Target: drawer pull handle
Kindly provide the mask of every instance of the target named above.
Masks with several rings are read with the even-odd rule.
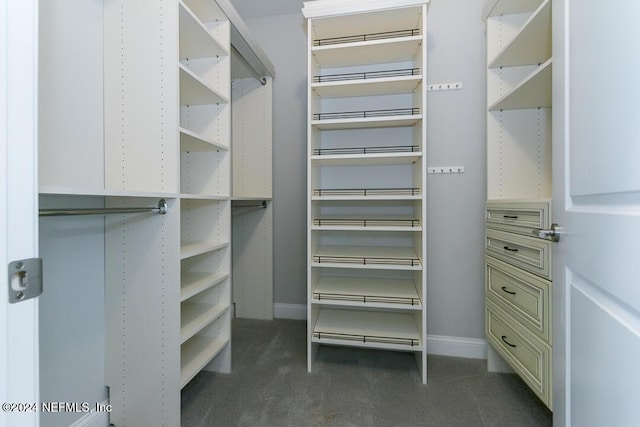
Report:
[[[513,348],[516,348],[517,346],[512,344],[507,341],[507,337],[503,335],[504,336],[501,336],[502,341],[509,346]]]
[[[503,215],[503,218],[508,219],[518,219],[518,216],[510,215]]]
[[[516,292],[512,292],[508,290],[507,289],[505,286],[502,286],[501,288],[503,292],[507,293],[511,295],[516,295]]]
[[[508,246],[504,246],[503,249],[511,252],[518,252],[518,249],[516,248],[511,248]]]

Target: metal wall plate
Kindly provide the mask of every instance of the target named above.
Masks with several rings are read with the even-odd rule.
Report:
[[[43,289],[42,276],[42,259],[38,258],[32,258],[30,259],[18,260],[10,262],[8,266],[8,281],[9,303],[15,303],[27,300],[41,295]]]

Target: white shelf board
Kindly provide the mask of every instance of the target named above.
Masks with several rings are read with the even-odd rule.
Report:
[[[216,1],[206,0],[182,0],[193,12],[197,16],[200,21],[208,23],[225,18]]]
[[[320,277],[314,288],[311,300],[313,304],[343,305],[343,306],[421,310],[422,304],[413,281],[408,279],[391,279],[344,277]]]
[[[422,351],[422,344],[416,323],[414,313],[379,312],[358,310],[330,309],[321,309],[317,320],[313,328],[313,336],[312,341],[318,343],[394,350],[417,351]],[[375,337],[387,337],[400,340],[414,340],[415,345],[379,342],[375,342]],[[354,338],[363,336],[362,340],[356,340],[333,338],[330,334],[352,335]],[[316,333],[327,334],[327,338],[317,338]],[[368,342],[364,337],[368,337]]]
[[[190,200],[200,200],[221,201],[230,200],[230,197],[226,195],[209,195],[199,194],[185,193],[181,193],[180,195],[181,199]]]
[[[423,231],[422,226],[412,227],[390,226],[368,226],[364,227],[360,226],[312,226],[310,230],[317,231],[360,231],[403,232],[419,232]]]
[[[178,194],[174,193],[152,192],[125,190],[95,189],[88,189],[72,187],[39,186],[39,195],[81,196],[82,197],[121,197],[144,198],[157,198],[174,199],[178,197]]]
[[[233,201],[263,201],[263,200],[267,201],[271,201],[273,197],[269,196],[267,197],[257,196],[232,196],[231,199]]]
[[[181,274],[181,291],[180,293],[181,301],[183,301],[209,289],[229,278],[229,273],[211,273],[189,272],[182,271]]]
[[[400,201],[404,200],[408,201],[413,200],[422,200],[422,195],[418,194],[416,195],[376,195],[366,196],[340,195],[318,196],[312,196],[311,199],[313,201],[364,201],[369,200],[374,201]]]
[[[201,303],[195,303],[183,302],[181,305],[181,325],[180,334],[181,344],[187,341],[187,340],[195,335],[219,317],[229,308],[229,305],[217,304],[216,305]]]
[[[352,34],[381,32],[399,28],[406,28],[415,25],[418,18],[421,6],[430,2],[428,0],[325,0],[321,2],[313,1],[305,1],[302,10],[303,15],[307,18],[323,18],[321,19],[314,19],[315,33],[318,38],[336,37],[345,35],[345,28]],[[349,15],[357,13],[366,13],[365,19],[353,20]]]
[[[528,76],[518,85],[513,90],[506,94],[489,107],[489,111],[536,108],[542,108],[551,107],[552,103],[551,83],[552,79],[552,59],[550,59]]]
[[[311,161],[319,165],[326,166],[355,165],[384,165],[407,164],[416,163],[422,156],[422,152],[407,152],[405,153],[385,153],[363,154],[328,155],[314,155],[310,157]]]
[[[180,379],[182,388],[199,372],[212,360],[216,357],[219,353],[229,342],[229,338],[211,338],[203,336],[195,336],[181,346],[181,372]]]
[[[227,151],[230,149],[227,145],[214,141],[185,128],[181,127],[180,130],[180,148],[182,152],[215,151]]]
[[[224,248],[228,246],[230,242],[181,242],[181,248],[180,253],[181,259],[184,259],[210,252]]]
[[[327,268],[332,267],[346,268],[365,269],[408,270],[415,271],[422,270],[421,262],[414,249],[409,247],[364,246],[320,246],[313,255],[311,264],[312,267],[323,267]],[[388,259],[392,263],[372,263],[371,259]],[[354,260],[350,262],[343,262],[331,260],[331,258],[346,258]],[[317,262],[313,260],[314,257],[324,257],[328,259],[321,262]],[[411,266],[406,260],[415,260]],[[399,259],[398,263],[393,263],[392,259]],[[365,264],[365,258],[370,260],[368,264]]]
[[[68,195],[73,196],[80,196],[93,197],[91,196],[104,197],[106,194],[106,190],[102,189],[79,188],[75,187],[68,187],[46,186],[41,185],[38,189],[40,195],[59,195],[64,196]]]
[[[181,59],[211,57],[228,55],[228,51],[219,43],[215,39],[194,13],[181,0],[179,3],[179,55]]]
[[[342,215],[338,216],[328,215],[322,215],[320,220],[329,221],[338,221],[342,220],[348,222],[355,220],[360,222],[366,220],[371,223],[378,220],[378,224],[374,225],[337,224],[317,225],[315,223],[316,217],[310,229],[320,231],[324,230],[328,231],[332,230],[357,231],[371,231],[418,232],[422,231],[422,227],[419,223],[419,220],[413,217],[404,217],[396,215],[371,215],[367,216],[359,215]],[[414,221],[419,224],[415,226],[402,225],[397,224],[406,221]],[[392,225],[377,225],[382,221]],[[398,223],[394,224],[389,220],[398,220]]]
[[[347,97],[369,96],[380,95],[412,93],[417,89],[422,81],[422,75],[417,75],[413,76],[407,76],[384,78],[372,78],[368,79],[314,83],[311,86],[316,95],[322,98]]]
[[[545,62],[552,56],[551,25],[551,0],[545,0],[508,44],[497,54],[495,59],[491,61],[488,67],[493,68],[508,66],[513,66],[539,64]]]
[[[488,17],[504,15],[517,14],[531,12],[537,9],[544,0],[487,0],[485,3],[483,13],[482,15],[483,19],[487,19]]]
[[[362,64],[375,64],[406,61],[411,61],[419,51],[422,41],[422,35],[411,36],[377,40],[320,46],[312,47],[311,52],[318,64],[323,68],[341,67]]]
[[[316,128],[322,130],[357,129],[375,128],[396,127],[407,127],[412,126],[422,120],[422,115],[404,115],[380,117],[363,118],[312,120],[311,125]]]
[[[229,102],[228,98],[209,86],[183,64],[178,64],[179,68],[180,82],[180,106],[193,105],[204,105],[225,103]]]

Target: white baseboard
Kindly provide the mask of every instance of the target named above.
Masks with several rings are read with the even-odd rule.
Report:
[[[483,339],[463,338],[432,335],[427,336],[427,350],[428,354],[477,359],[486,359],[487,347],[487,342]],[[298,304],[288,304],[274,303],[274,318],[302,320],[306,320],[307,310],[306,305]]]
[[[445,336],[427,335],[427,353],[429,354],[456,357],[478,359],[486,359],[487,344],[484,339],[462,338]]]
[[[306,320],[307,316],[307,306],[300,304],[294,304],[274,303],[274,318],[287,319],[302,320]]]
[[[109,412],[88,412],[83,416],[75,422],[68,427],[105,427],[109,426]],[[108,400],[99,403],[104,407],[109,404]]]

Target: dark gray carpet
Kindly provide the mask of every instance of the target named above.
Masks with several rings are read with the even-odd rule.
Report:
[[[182,391],[182,427],[211,426],[296,426],[385,426],[492,426],[551,426],[552,415],[517,376],[487,373],[485,361],[434,356],[428,356],[428,386],[421,385],[414,354],[338,347],[321,346],[312,374],[306,372],[306,322],[291,320],[262,321],[258,320],[233,319],[233,374],[200,373]]]

